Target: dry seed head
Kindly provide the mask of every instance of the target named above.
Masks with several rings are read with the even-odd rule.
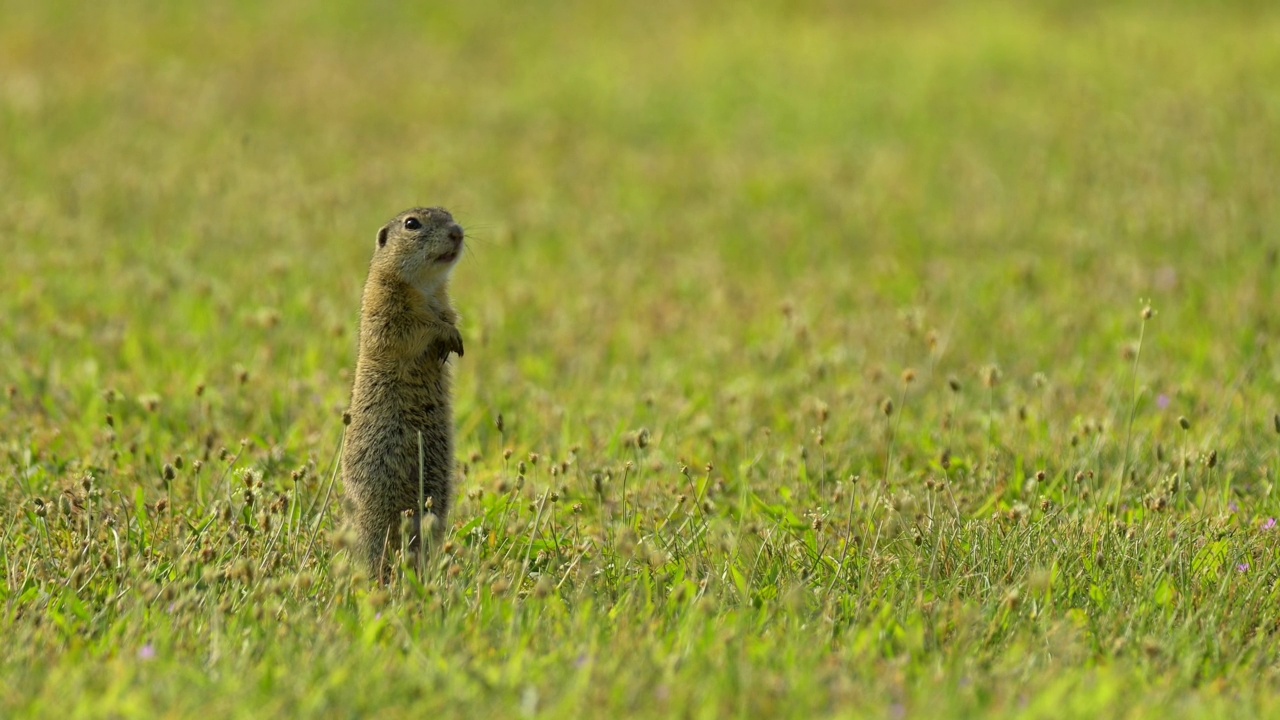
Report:
[[[893,401],[889,398],[884,398],[880,404],[880,412],[887,417],[892,415],[893,411]]]
[[[1206,460],[1206,466],[1211,469],[1215,467],[1217,463],[1217,450],[1212,450]]]
[[[1179,426],[1184,430],[1189,430],[1190,426],[1190,420],[1184,416],[1180,416],[1178,419]]]
[[[955,377],[953,376],[948,379],[948,385],[950,389],[953,393],[958,393],[962,387],[960,381]]]
[[[349,410],[344,410],[342,414],[342,422],[344,426],[348,426],[351,424],[352,418],[351,414]]]
[[[911,368],[907,368],[902,371],[902,380],[904,384],[909,385],[916,379],[916,371]]]
[[[510,447],[503,450],[503,460],[509,460],[513,453],[513,451]]]
[[[539,576],[532,593],[533,596],[540,599],[548,597],[554,588],[552,581],[545,573]]]
[[[983,383],[986,388],[993,388],[998,384],[1001,378],[1001,374],[1000,370],[995,364],[984,366],[982,373],[983,375]]]
[[[1152,307],[1148,304],[1143,307],[1141,312],[1141,316],[1144,321],[1152,318],[1154,314]]]
[[[176,475],[175,469],[172,464],[166,463],[163,467],[162,473],[164,480],[171,481],[175,479]]]

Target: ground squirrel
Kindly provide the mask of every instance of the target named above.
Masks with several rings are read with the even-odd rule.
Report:
[[[417,551],[422,533],[423,499],[432,517],[427,520],[434,543],[441,541],[451,500],[454,465],[449,353],[463,354],[463,342],[456,325],[458,319],[447,294],[449,275],[463,249],[463,230],[443,208],[414,208],[400,213],[380,229],[363,294],[359,338],[359,352],[343,450],[343,480],[350,518],[358,537],[357,551],[377,576],[386,577],[391,569],[391,552],[401,547],[401,520],[406,511],[413,511],[413,530],[408,539],[410,548]]]

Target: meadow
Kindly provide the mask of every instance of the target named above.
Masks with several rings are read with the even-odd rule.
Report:
[[[1280,11],[1263,2],[717,2],[461,4],[0,2],[0,717],[727,717],[1265,717],[1280,714],[1280,354]],[[455,362],[459,477],[447,543],[426,568],[381,587],[346,554],[338,467],[362,287],[377,228],[397,211],[420,204],[447,206],[467,229],[468,247],[451,285],[467,353]]]

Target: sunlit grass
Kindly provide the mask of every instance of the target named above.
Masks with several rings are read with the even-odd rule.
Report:
[[[6,8],[0,30],[1,315],[0,356],[2,715],[368,715],[379,709],[462,716],[1267,716],[1276,708],[1277,667],[1280,365],[1274,354],[1280,179],[1280,16],[1261,5],[874,3],[858,10],[772,5],[489,7],[436,11],[389,7],[41,5]],[[453,289],[468,353],[456,365],[460,479],[447,545],[425,572],[379,588],[344,554],[337,472],[362,282],[378,224],[418,203],[447,206],[469,231]]]

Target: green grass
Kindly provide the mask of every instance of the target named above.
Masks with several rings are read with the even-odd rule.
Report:
[[[1280,500],[1272,492],[1280,466],[1280,268],[1280,15],[1266,3],[1134,2],[839,3],[474,4],[430,12],[388,3],[317,9],[308,4],[3,3],[0,13],[0,382],[0,716],[259,716],[622,717],[1248,717],[1280,713]],[[362,284],[377,227],[398,210],[424,202],[451,208],[471,237],[453,286],[468,353],[455,366],[461,479],[447,546],[424,575],[383,588],[363,577],[344,552],[337,466]]]

